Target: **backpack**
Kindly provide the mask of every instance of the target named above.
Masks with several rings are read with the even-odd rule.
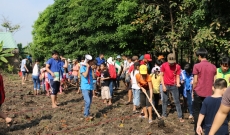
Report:
[[[109,72],[111,80],[112,79],[116,79],[117,78],[115,65],[111,64],[109,64],[108,68],[109,66]]]

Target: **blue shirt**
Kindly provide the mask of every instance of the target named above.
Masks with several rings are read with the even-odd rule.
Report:
[[[98,67],[99,66],[103,63],[105,63],[105,59],[103,57],[102,59],[99,57],[96,58],[97,62]]]
[[[200,113],[204,115],[205,116],[204,121],[205,135],[208,135],[209,132],[211,127],[216,114],[219,108],[221,103],[222,97],[206,97],[202,104],[202,107]],[[228,135],[228,122],[227,117],[224,122],[217,132],[216,133],[215,135]]]
[[[192,92],[192,84],[191,83],[193,79],[193,75],[191,73],[190,75],[185,72],[187,71],[184,70],[181,72],[180,79],[184,81],[184,85],[183,83],[184,87],[183,86],[184,90],[183,93],[184,97],[187,97],[187,92],[189,89],[189,92]]]
[[[92,70],[93,69],[89,68],[89,72],[87,77],[85,77],[84,78],[83,73],[86,72],[87,67],[83,65],[80,67],[81,81],[81,90],[93,90],[93,81]]]
[[[60,60],[56,60],[52,58],[50,58],[47,62],[46,64],[49,64],[51,66],[49,67],[52,72],[59,72],[60,76],[61,74],[61,69],[63,68],[64,64],[65,63]],[[53,78],[49,72],[48,75],[48,79],[53,79]]]

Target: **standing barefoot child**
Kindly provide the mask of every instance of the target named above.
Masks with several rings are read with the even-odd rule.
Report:
[[[109,86],[110,80],[110,76],[105,64],[103,62],[100,67],[101,69],[101,93],[102,99],[103,99],[105,104],[107,104],[107,102],[109,102],[108,105],[111,105],[112,104],[111,100],[111,96]]]
[[[148,74],[148,70],[146,65],[141,65],[139,69],[139,74],[136,75],[136,79],[139,87],[140,87],[141,90],[140,95],[140,103],[144,113],[144,116],[139,116],[142,118],[148,118],[150,124],[151,122],[152,124],[152,107],[150,102],[152,102],[153,93],[152,86],[151,76]],[[146,95],[146,94],[148,94],[149,100]]]

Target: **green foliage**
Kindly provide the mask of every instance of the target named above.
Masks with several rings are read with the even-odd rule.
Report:
[[[35,58],[37,57],[47,59],[50,55],[51,50],[57,50],[66,55],[64,57],[75,58],[79,55],[89,53],[95,56],[101,53],[112,56],[123,53],[130,54],[136,54],[145,53],[146,51],[169,52],[183,48],[187,50],[185,56],[192,57],[193,50],[199,47],[204,47],[211,51],[211,56],[217,57],[217,54],[227,54],[230,49],[230,24],[230,9],[230,0],[224,0],[221,1],[215,0],[210,1],[204,0],[199,1],[195,0],[176,0],[172,1],[168,0],[140,0],[93,0],[89,1],[79,0],[55,0],[54,4],[48,7],[40,14],[33,27],[33,42],[30,46],[30,50]]]
[[[14,68],[13,64],[12,67],[9,63],[7,66],[7,69],[9,73],[13,73]]]
[[[44,11],[40,14],[38,19],[35,23],[33,27],[33,42],[31,46],[33,56],[45,58],[50,57],[50,52],[55,49],[65,54],[65,57],[75,58],[79,55],[83,55],[89,53],[94,56],[96,56],[100,53],[108,54],[129,53],[133,52],[140,53],[140,46],[143,42],[142,38],[139,35],[141,29],[131,24],[132,20],[135,18],[135,14],[137,11],[138,5],[137,0],[94,0],[90,1],[76,0],[56,0],[54,4],[50,6]],[[133,48],[137,46],[139,48]]]
[[[1,62],[0,66],[4,63],[8,63],[8,60],[5,58],[10,57],[15,55],[11,52],[15,49],[3,49],[3,42],[4,41],[0,42],[0,64]]]

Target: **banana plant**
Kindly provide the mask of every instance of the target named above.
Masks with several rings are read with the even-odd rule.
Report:
[[[5,58],[10,57],[15,55],[11,52],[15,49],[11,48],[13,49],[3,49],[3,41],[1,41],[0,44],[0,62],[1,64],[0,65],[2,65],[2,62],[7,63],[8,63],[8,60]]]

